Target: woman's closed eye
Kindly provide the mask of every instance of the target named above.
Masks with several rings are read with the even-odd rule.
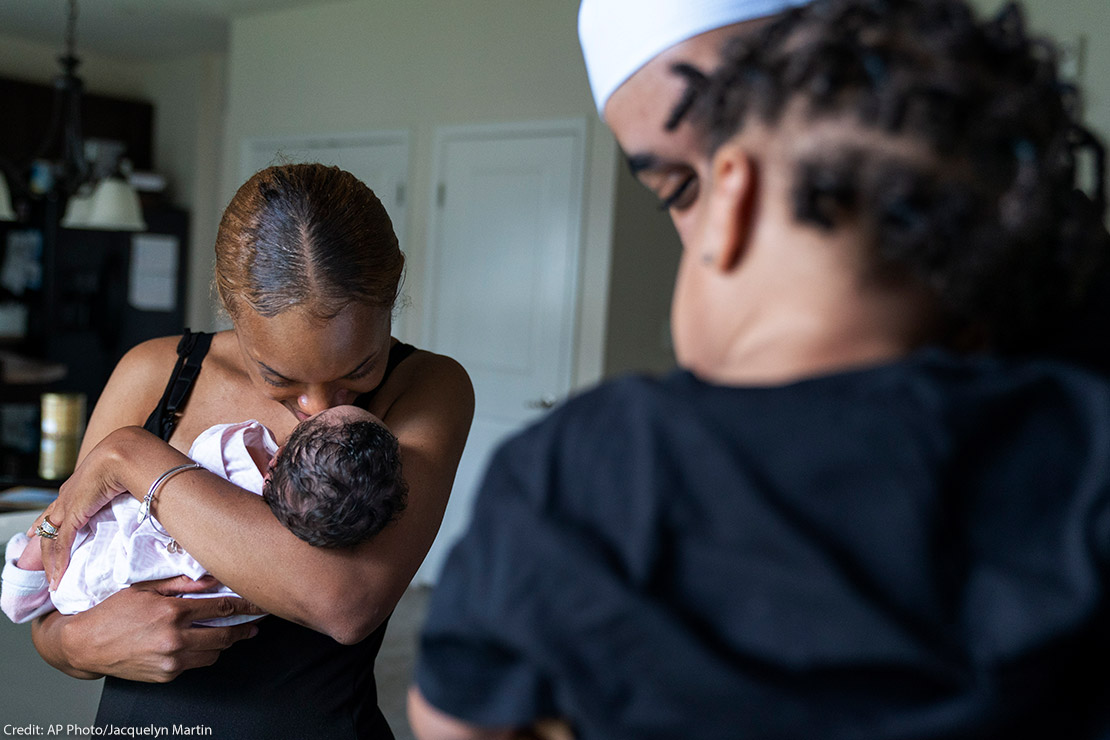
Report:
[[[265,374],[261,374],[262,380],[267,384],[273,387],[282,388],[286,388],[292,385],[290,381]]]

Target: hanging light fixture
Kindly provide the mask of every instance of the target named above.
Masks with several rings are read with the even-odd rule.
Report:
[[[65,228],[134,231],[145,231],[138,194],[116,171],[109,172],[107,178],[95,173],[86,155],[86,142],[82,136],[81,115],[83,83],[75,72],[81,61],[76,55],[77,0],[67,0],[68,6],[64,54],[58,58],[63,72],[54,79],[54,104],[44,140],[31,161],[39,160],[49,151],[61,132],[61,161],[52,164],[47,181],[47,192],[61,199],[67,199],[67,206],[61,224]],[[15,220],[15,215],[7,185],[0,172],[0,220]],[[28,193],[34,190],[27,184]],[[113,170],[119,166],[113,161]]]

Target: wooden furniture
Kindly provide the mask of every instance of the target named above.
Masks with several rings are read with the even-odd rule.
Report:
[[[141,234],[60,228],[64,202],[53,196],[31,194],[27,189],[13,193],[21,220],[0,224],[0,305],[19,306],[26,310],[26,328],[18,334],[0,336],[0,362],[5,365],[0,386],[0,487],[44,484],[37,478],[39,437],[39,398],[43,392],[84,392],[90,412],[113,367],[127,349],[147,339],[183,331],[187,265],[188,213],[156,199],[144,199],[144,216],[149,229]],[[50,86],[0,78],[0,157],[27,177],[32,156],[57,157],[56,151],[35,152],[49,126],[54,94]],[[121,141],[126,145],[125,155],[140,170],[152,170],[153,108],[150,103],[86,94],[83,98],[83,136]],[[42,245],[34,259],[41,278],[13,290],[2,280],[6,257],[19,251],[12,244],[27,238]],[[153,277],[141,270],[152,251],[157,253],[163,273]],[[40,377],[17,371],[36,368],[45,371]]]

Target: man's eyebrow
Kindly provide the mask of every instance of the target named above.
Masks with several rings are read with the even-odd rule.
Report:
[[[688,63],[679,63],[671,66],[671,72],[685,80],[687,86],[682,96],[672,109],[670,116],[664,126],[665,131],[673,132],[691,111],[698,100],[707,90],[710,86],[710,79],[702,70]]]

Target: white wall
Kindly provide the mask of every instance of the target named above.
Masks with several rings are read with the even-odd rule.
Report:
[[[31,82],[48,83],[61,71],[56,58],[61,54],[63,47],[62,29],[59,29],[59,40],[56,46],[30,42],[6,35],[0,34],[0,75]],[[127,98],[141,98],[143,79],[141,65],[83,52],[78,44],[78,56],[82,61],[76,73],[85,81],[86,89],[90,92]]]

